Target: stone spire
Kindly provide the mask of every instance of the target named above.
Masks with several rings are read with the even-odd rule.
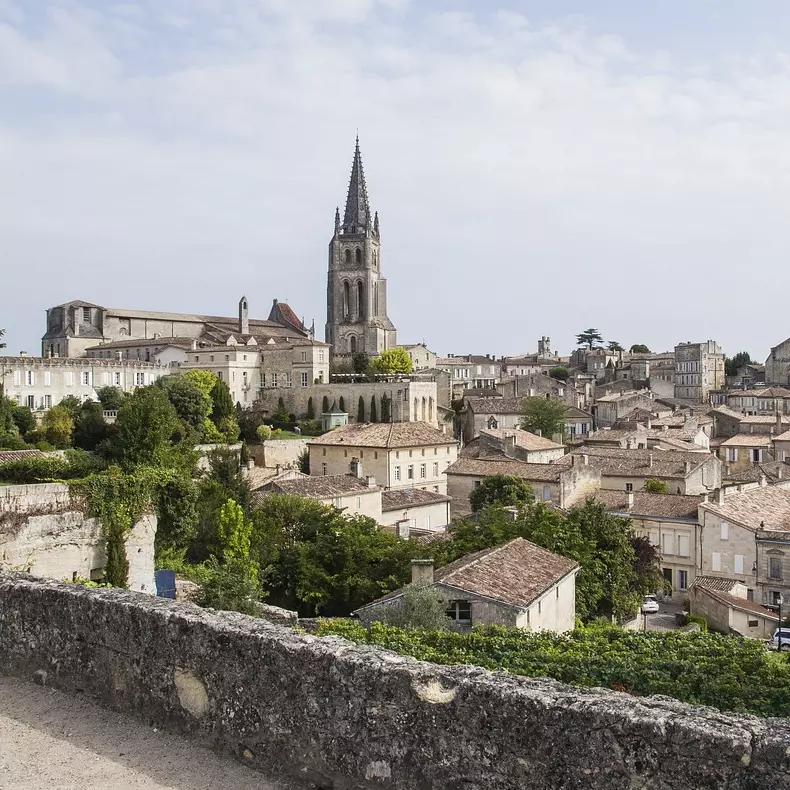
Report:
[[[347,199],[344,214],[343,229],[344,233],[364,233],[370,226],[370,210],[358,138],[357,135]]]
[[[374,223],[373,227],[374,235],[377,239],[380,238],[380,230],[378,213],[376,210],[374,218]]]
[[[341,226],[339,210],[339,207],[336,207],[335,220],[335,232],[336,234],[340,232]]]

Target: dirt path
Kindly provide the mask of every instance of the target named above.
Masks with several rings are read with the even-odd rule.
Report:
[[[105,709],[86,697],[66,695],[58,691],[0,675],[0,789],[24,790],[164,790],[297,790],[291,783],[272,783],[261,774],[229,758],[221,757],[182,738],[159,731],[129,717]]]

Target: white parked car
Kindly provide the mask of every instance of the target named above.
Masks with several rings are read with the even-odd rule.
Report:
[[[776,629],[773,634],[772,638],[770,642],[770,647],[773,649],[790,650],[790,628],[785,627],[781,629]],[[780,645],[780,634],[781,636],[781,648]]]
[[[643,614],[658,613],[659,611],[659,604],[655,595],[648,595],[643,598],[641,606],[641,610]]]

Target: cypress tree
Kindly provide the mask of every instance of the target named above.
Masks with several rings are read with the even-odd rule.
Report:
[[[358,400],[357,421],[359,423],[365,423],[365,406],[363,396],[360,395]]]
[[[308,398],[307,409],[307,420],[311,420],[315,419],[315,414],[312,395]]]
[[[339,402],[339,408],[341,412],[346,412],[344,397],[340,395]]]
[[[375,423],[378,421],[377,414],[377,408],[376,399],[375,395],[371,395],[371,399],[369,417],[371,423]]]
[[[389,423],[391,420],[391,401],[389,397],[385,393],[381,399],[381,423]]]
[[[329,407],[328,396],[324,395],[322,402],[322,413],[328,413],[329,411]]]

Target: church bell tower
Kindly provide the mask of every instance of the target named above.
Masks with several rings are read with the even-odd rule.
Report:
[[[332,356],[350,356],[358,352],[374,356],[396,345],[396,330],[387,314],[386,280],[381,275],[381,246],[378,213],[371,214],[359,145],[357,136],[345,209],[341,223],[340,211],[336,208],[334,233],[329,245],[326,340],[332,347]]]

